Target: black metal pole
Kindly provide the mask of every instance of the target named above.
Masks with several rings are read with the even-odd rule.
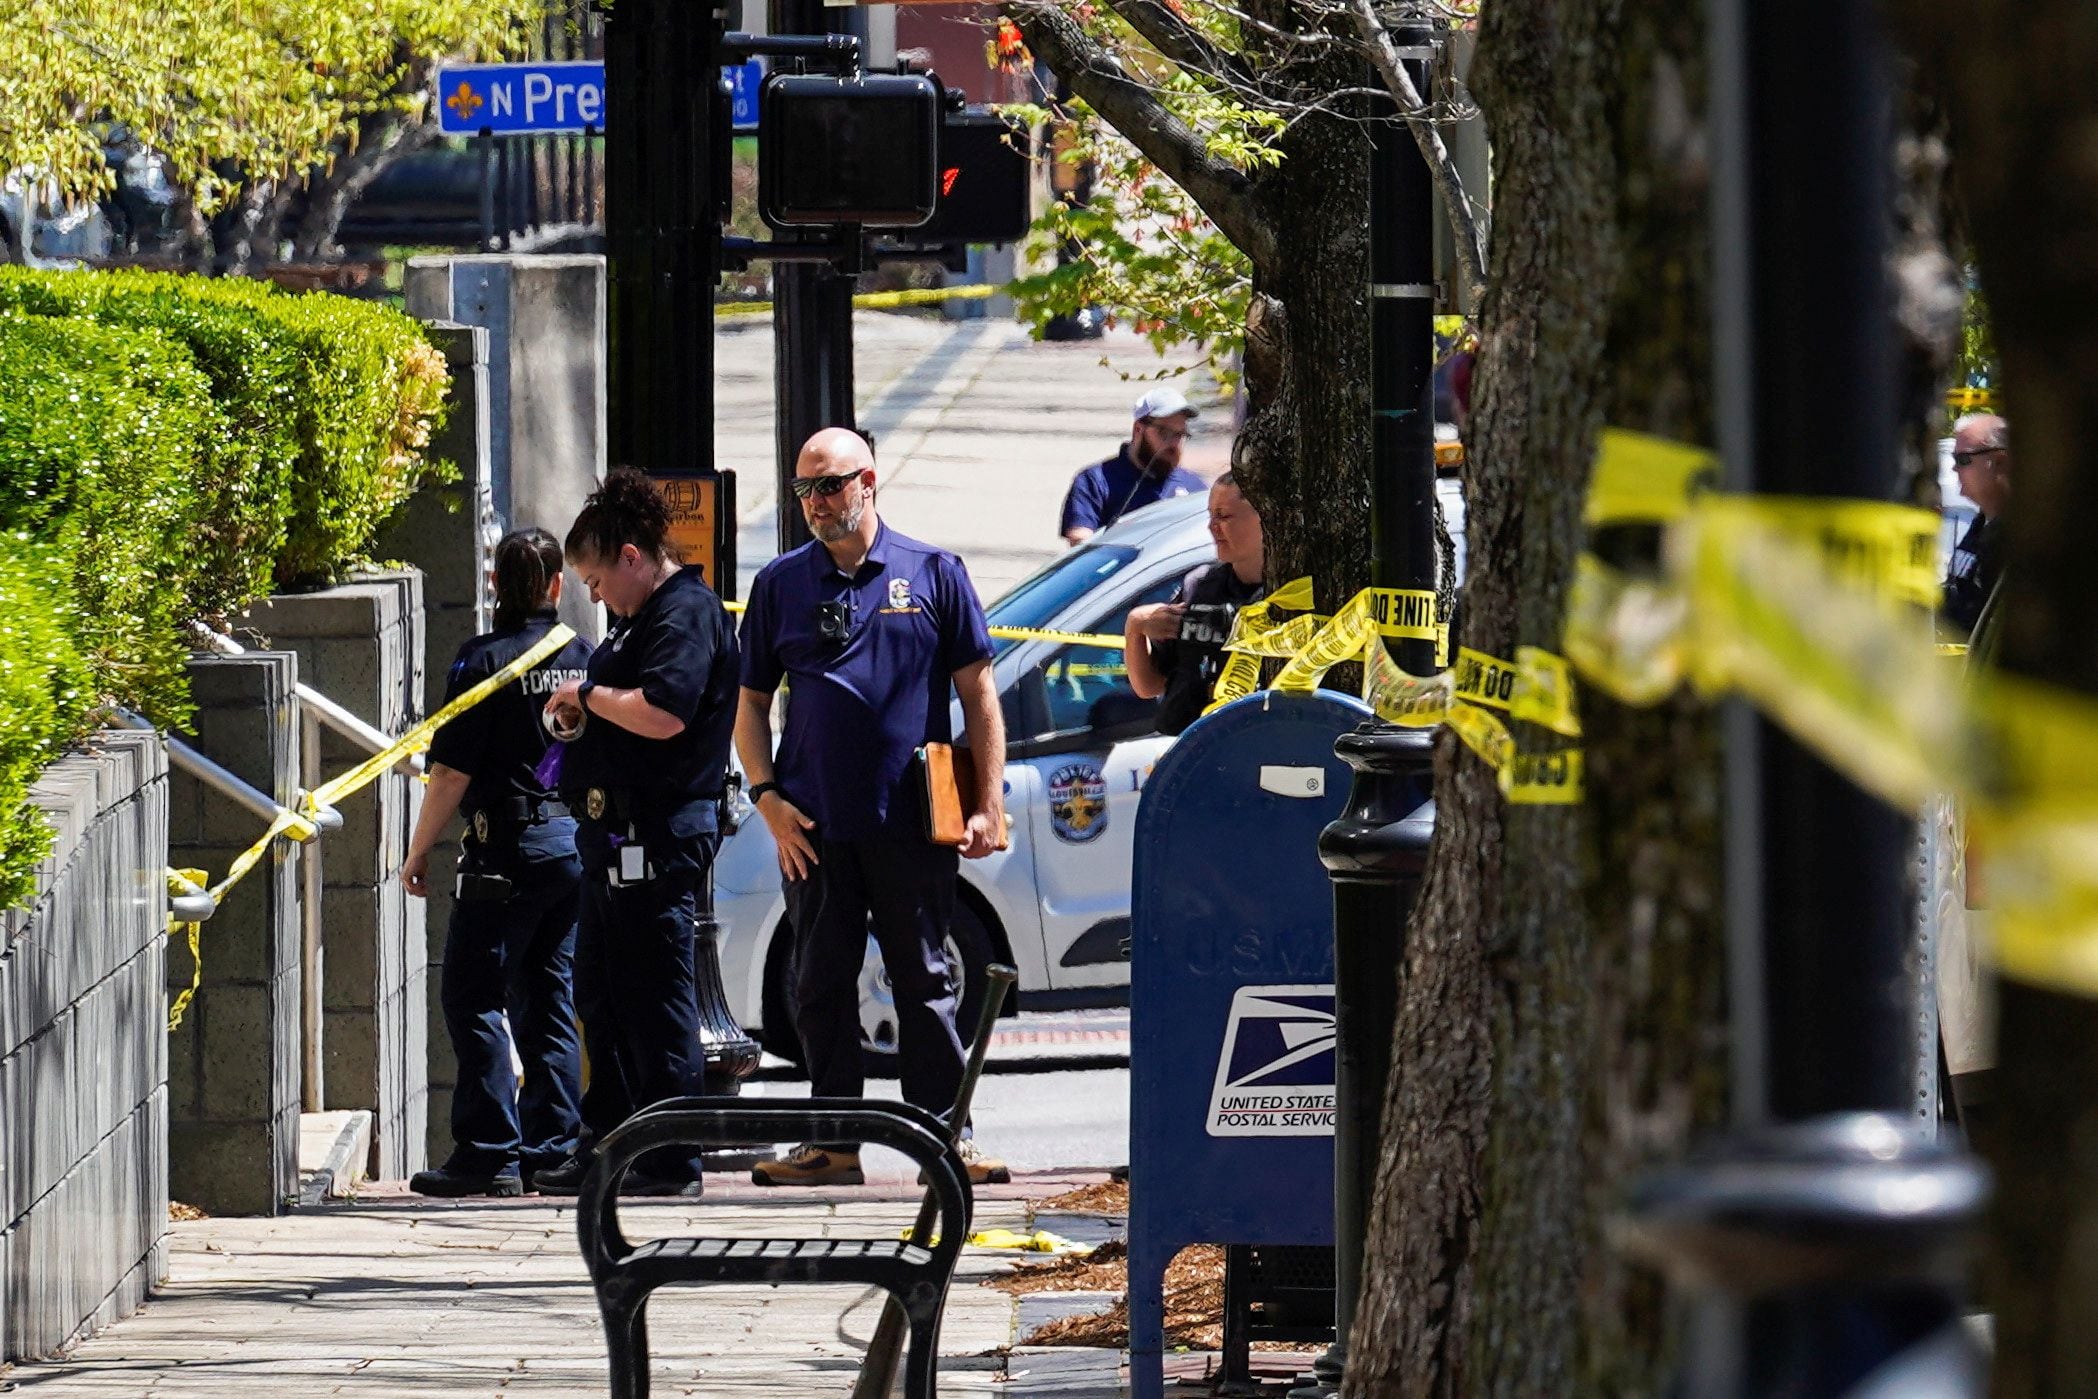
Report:
[[[715,93],[723,15],[711,0],[620,0],[606,19],[606,239],[609,257],[609,460],[657,476],[716,475],[713,451],[714,389],[713,296],[719,276],[719,239],[713,170],[727,150]],[[732,1092],[757,1065],[761,1052],[739,1027],[723,993],[711,880],[696,895],[695,975],[700,1044],[708,1093]],[[716,554],[715,585],[733,596],[733,563],[723,579]],[[717,490],[717,503],[734,501],[724,482]],[[734,529],[732,517],[716,529]]]
[[[1908,1111],[1914,1069],[1909,870],[1915,837],[1910,819],[1854,785],[1739,701],[1725,713],[1726,901],[1734,1040],[1734,1135],[1703,1162],[1644,1181],[1633,1193],[1635,1247],[1704,1293],[1683,1377],[1689,1395],[1842,1394],[1873,1380],[1876,1392],[1967,1393],[1975,1377],[1942,1358],[1967,1349],[1958,1314],[1957,1256],[1985,1189],[1977,1164],[1920,1129]],[[1897,412],[1892,294],[1886,271],[1892,217],[1893,126],[1888,60],[1872,0],[1712,0],[1716,398],[1721,452],[1731,489],[1783,495],[1889,499],[1895,482]],[[1904,1376],[1936,1387],[1903,1389]]]
[[[801,447],[817,430],[831,426],[855,427],[852,313],[854,278],[817,263],[781,262],[773,266],[775,361],[778,548],[783,553],[809,540],[806,522],[789,489]],[[769,27],[776,36],[850,32],[851,15],[829,10],[818,0],[769,0]],[[795,241],[792,235],[779,234],[781,241]]]
[[[480,233],[479,251],[486,252],[495,250],[495,172],[496,150],[495,138],[492,132],[484,129],[476,139],[479,149],[480,183],[479,199]]]
[[[1336,1060],[1335,1169],[1335,1342],[1314,1364],[1315,1382],[1291,1394],[1309,1396],[1337,1393],[1345,1368],[1347,1341],[1358,1303],[1399,991],[1397,976],[1405,931],[1420,885],[1434,822],[1431,769],[1434,732],[1372,721],[1337,741],[1336,753],[1354,772],[1347,808],[1320,836],[1320,854],[1334,886]],[[1428,168],[1408,127],[1389,106],[1372,121],[1369,184],[1371,359],[1371,580],[1374,585],[1434,592],[1437,582],[1433,397],[1433,200]],[[1426,91],[1435,33],[1426,25],[1395,26],[1393,35],[1418,91]],[[1432,674],[1436,660],[1433,640],[1404,639],[1391,643],[1395,660],[1414,674]]]

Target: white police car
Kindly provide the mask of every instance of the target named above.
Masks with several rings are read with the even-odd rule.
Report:
[[[1126,996],[1132,836],[1143,786],[1152,766],[1174,741],[1153,728],[1150,709],[1129,691],[1121,649],[1049,640],[998,641],[994,670],[1007,728],[1007,808],[1012,824],[1010,849],[961,865],[961,887],[948,956],[963,981],[959,1020],[966,1034],[980,1007],[984,968],[994,959],[1013,964],[1029,1007],[1116,1002]],[[1189,570],[1214,559],[1204,494],[1173,499],[1134,513],[1039,570],[987,609],[993,626],[1119,635],[1132,607],[1169,600]],[[773,1053],[798,1059],[789,1013],[792,960],[774,841],[767,827],[739,801],[740,823],[718,853],[715,876],[724,985],[732,1011]],[[862,1035],[876,1072],[896,1049],[897,1019],[878,951],[870,938],[861,978]],[[1462,501],[1454,481],[1444,481],[1442,494],[1461,560]]]

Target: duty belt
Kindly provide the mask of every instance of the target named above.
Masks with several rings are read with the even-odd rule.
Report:
[[[486,846],[497,836],[519,827],[541,824],[570,816],[569,808],[560,800],[519,797],[511,797],[474,809],[468,819],[475,839]]]

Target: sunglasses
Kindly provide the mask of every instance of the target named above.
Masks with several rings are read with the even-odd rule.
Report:
[[[1952,455],[1952,459],[1956,467],[1963,467],[1969,465],[1977,459],[1984,456],[2001,452],[2002,448],[1990,447],[1968,451],[1955,451]]]
[[[797,499],[806,500],[813,496],[830,497],[835,495],[860,477],[863,472],[857,471],[795,479],[791,484],[792,493]]]

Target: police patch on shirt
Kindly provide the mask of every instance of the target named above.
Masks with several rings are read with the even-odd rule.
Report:
[[[1070,843],[1087,843],[1101,836],[1108,824],[1106,786],[1101,769],[1093,763],[1081,761],[1069,764],[1055,771],[1048,780],[1048,795],[1052,829],[1057,837]]]
[[[888,589],[888,606],[893,609],[905,609],[912,605],[909,580],[903,577],[894,577],[889,580]]]

